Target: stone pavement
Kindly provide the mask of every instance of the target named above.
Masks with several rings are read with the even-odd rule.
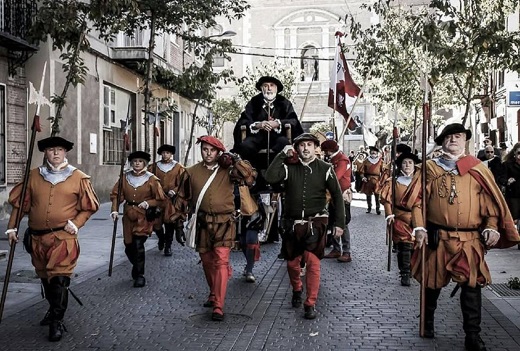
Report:
[[[400,286],[394,254],[391,272],[386,271],[386,252],[383,215],[365,214],[364,203],[356,193],[352,210],[353,220],[351,224],[353,262],[344,264],[331,260],[322,260],[322,284],[317,304],[318,318],[312,321],[303,319],[303,309],[295,309],[290,306],[291,291],[284,262],[276,258],[280,247],[277,243],[261,246],[262,257],[255,268],[256,284],[246,283],[241,275],[245,262],[242,252],[232,252],[233,276],[229,283],[224,322],[211,322],[211,310],[202,307],[208,292],[198,257],[193,250],[174,245],[172,258],[164,257],[157,251],[155,237],[147,241],[146,287],[138,289],[132,287],[129,264],[124,257],[121,236],[117,239],[116,262],[112,277],[106,276],[112,225],[108,219],[109,207],[106,203],[80,232],[82,252],[71,288],[85,304],[81,307],[71,298],[65,321],[68,331],[60,343],[48,343],[47,338],[48,328],[37,325],[47,309],[47,303],[40,298],[38,281],[30,273],[29,257],[18,245],[4,318],[0,326],[0,350],[290,350],[464,350],[462,324],[458,298],[449,298],[452,285],[442,291],[436,316],[436,339],[429,340],[418,337],[418,306],[419,286],[415,281],[410,288]],[[520,297],[503,297],[507,292],[486,288],[483,300],[482,336],[490,350],[520,350],[519,311]],[[491,251],[487,256],[497,288],[502,287],[509,277],[520,276],[518,264],[520,253],[516,248]],[[4,259],[0,264],[0,274],[4,274],[6,264]],[[7,242],[0,239],[0,249],[6,249]]]

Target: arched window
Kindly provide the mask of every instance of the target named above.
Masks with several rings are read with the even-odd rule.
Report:
[[[315,81],[319,80],[319,70],[318,57],[318,53],[317,49],[313,46],[310,45],[303,48],[301,54],[301,67],[300,81]]]

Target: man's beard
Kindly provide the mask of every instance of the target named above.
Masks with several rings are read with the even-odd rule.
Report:
[[[276,97],[276,93],[274,92],[263,92],[264,99],[268,101],[273,101]]]

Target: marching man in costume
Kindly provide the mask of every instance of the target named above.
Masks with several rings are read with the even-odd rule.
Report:
[[[49,325],[49,341],[60,341],[64,330],[63,320],[68,304],[68,286],[79,256],[78,231],[99,208],[99,202],[90,181],[90,177],[68,163],[66,156],[74,144],[60,137],[49,137],[38,142],[38,149],[45,154],[44,164],[30,172],[23,209],[19,208],[22,184],[16,185],[10,193],[9,201],[13,208],[6,233],[10,242],[19,240],[15,228],[17,215],[20,210],[29,215],[28,228],[24,242],[26,249],[31,255],[32,263],[38,276],[41,280],[46,298],[50,306],[44,318],[40,321],[40,325]]]
[[[318,138],[311,134],[305,133],[294,139],[294,146],[288,146],[276,156],[265,175],[266,180],[271,183],[284,182],[286,191],[286,205],[284,209],[284,255],[287,259],[287,270],[293,290],[293,294],[291,302],[294,308],[299,308],[304,303],[304,319],[316,319],[316,310],[315,306],[320,285],[320,261],[324,256],[328,220],[327,203],[327,191],[329,191],[335,208],[334,217],[330,219],[335,223],[334,234],[338,240],[343,234],[345,223],[344,202],[341,189],[332,165],[316,158],[315,149],[320,145]],[[300,275],[301,271],[300,263],[303,259],[306,263],[306,300],[302,301],[303,286]]]
[[[212,320],[221,322],[224,318],[224,306],[227,288],[227,283],[232,274],[232,268],[229,262],[230,250],[234,246],[236,232],[234,190],[235,183],[241,179],[233,179],[244,175],[234,171],[233,163],[241,163],[240,167],[244,173],[253,174],[251,165],[246,161],[233,159],[229,153],[225,153],[225,148],[221,141],[212,136],[201,136],[197,141],[201,146],[202,161],[186,169],[186,174],[180,187],[179,196],[176,206],[182,209],[188,209],[193,212],[192,216],[197,216],[197,228],[195,238],[196,249],[200,256],[209,291],[208,300],[202,305],[212,308]],[[181,200],[190,205],[182,204]]]
[[[178,191],[180,179],[185,170],[183,166],[172,158],[176,150],[174,145],[165,144],[157,149],[157,154],[161,155],[161,160],[155,163],[154,173],[159,179],[162,187],[165,193],[170,199],[174,197]],[[158,238],[158,246],[159,250],[164,250],[164,256],[172,256],[171,246],[173,241],[173,236],[175,231],[176,240],[182,245],[184,245],[184,237],[182,220],[180,221],[177,219],[173,221],[171,219],[174,215],[175,210],[171,200],[164,201],[164,210],[160,218],[158,218],[154,224],[154,230]]]
[[[123,233],[125,249],[125,253],[132,264],[131,276],[134,281],[134,287],[144,287],[146,283],[144,275],[145,267],[145,243],[148,237],[152,234],[153,226],[156,216],[154,217],[155,209],[162,204],[165,199],[164,192],[157,177],[147,170],[147,166],[151,158],[150,154],[142,151],[135,151],[128,156],[132,169],[125,173],[122,180],[118,180],[114,186],[110,196],[112,203],[112,210],[111,217],[115,222],[118,218],[118,214],[117,210],[122,202],[125,201],[123,212]],[[117,197],[119,181],[123,181],[122,190],[117,199]]]
[[[400,154],[395,163],[397,168],[398,173],[395,180],[395,203],[393,203],[394,194],[392,188],[392,178],[388,177],[382,186],[380,195],[382,204],[383,204],[388,225],[393,226],[392,241],[397,247],[398,257],[398,264],[401,280],[401,285],[406,286],[410,286],[410,274],[411,270],[410,265],[413,248],[412,225],[411,220],[411,208],[407,208],[400,205],[401,200],[408,187],[412,180],[415,170],[415,165],[420,162],[419,158],[414,154],[410,152]]]
[[[381,214],[380,209],[379,194],[377,189],[379,184],[382,171],[383,163],[382,159],[380,156],[379,149],[374,146],[369,146],[370,155],[364,160],[360,170],[359,170],[362,180],[363,184],[361,190],[362,193],[366,194],[367,198],[367,205],[368,207],[366,213],[370,213],[372,208],[372,200],[371,198],[373,194],[375,199],[376,213],[377,215]]]
[[[417,249],[427,244],[425,259],[425,303],[425,326],[424,337],[434,338],[434,314],[441,289],[452,280],[457,283],[461,290],[460,301],[463,319],[463,329],[465,333],[465,346],[467,351],[478,351],[487,350],[480,336],[482,298],[481,288],[491,283],[490,272],[484,257],[486,250],[490,248],[508,248],[520,242],[520,238],[503,197],[489,169],[478,159],[465,153],[465,143],[471,138],[472,132],[461,124],[455,123],[446,126],[435,139],[436,145],[442,145],[442,153],[440,157],[426,161],[426,189],[421,189],[421,178],[419,172],[410,185],[403,200],[403,205],[408,208],[412,205],[412,221]],[[412,259],[412,273],[417,280],[421,282],[421,261],[418,256],[421,250],[416,250]],[[423,221],[421,201],[424,195],[427,208],[427,221]]]

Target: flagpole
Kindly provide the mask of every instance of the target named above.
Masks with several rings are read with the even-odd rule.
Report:
[[[334,70],[334,85],[333,94],[334,102],[332,114],[332,127],[333,139],[335,139],[339,142],[339,138],[337,138],[335,124],[335,117],[337,105],[337,77],[338,71],[337,67],[338,65],[338,61],[336,61],[339,56],[338,54],[340,42],[339,40],[340,34],[339,36],[337,31],[335,36],[336,40],[334,61],[335,67],[333,68]],[[343,143],[340,144],[343,146]]]

